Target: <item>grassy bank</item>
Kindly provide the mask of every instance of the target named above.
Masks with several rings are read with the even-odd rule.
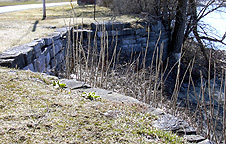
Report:
[[[44,75],[27,71],[22,71],[4,68],[0,67],[0,136],[0,143],[184,143],[183,139],[170,132],[161,131],[152,127],[152,124],[156,117],[144,112],[144,107],[141,105],[130,104],[115,102],[104,100],[92,101],[81,96],[78,91],[70,92],[65,90],[61,91],[53,86],[52,82],[55,78]]]

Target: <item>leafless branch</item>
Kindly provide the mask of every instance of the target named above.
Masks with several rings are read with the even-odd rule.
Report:
[[[224,45],[226,45],[225,41],[224,43],[223,40],[220,40],[216,38],[213,38],[205,36],[200,36],[200,39],[209,40],[209,41],[218,42]]]

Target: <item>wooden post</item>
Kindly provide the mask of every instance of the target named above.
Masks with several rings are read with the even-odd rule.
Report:
[[[41,0],[43,1],[43,21],[46,17],[46,7],[45,0]]]

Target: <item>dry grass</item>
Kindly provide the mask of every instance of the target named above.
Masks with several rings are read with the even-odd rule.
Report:
[[[0,87],[0,143],[184,143],[183,139],[170,132],[166,132],[152,128],[152,124],[156,117],[144,112],[144,105],[134,104],[126,104],[104,100],[92,101],[79,95],[77,91],[72,91],[69,95],[69,92],[65,90],[61,91],[53,87],[51,78],[41,74],[27,71],[22,71],[3,68],[0,67],[0,79],[1,77]]]
[[[42,0],[1,0],[0,3],[0,7],[3,6],[17,5],[28,4],[37,4],[42,3]],[[61,2],[68,2],[68,0],[46,0],[46,3],[50,3]]]
[[[47,36],[49,34],[55,31],[55,29],[50,29],[47,27],[54,27],[58,28],[68,26],[70,22],[74,21],[74,23],[80,24],[82,23],[89,24],[93,22],[99,21],[99,22],[108,21],[112,19],[111,11],[107,8],[103,7],[97,7],[96,17],[96,21],[93,18],[93,6],[89,5],[88,6],[80,7],[76,4],[73,4],[75,15],[73,13],[72,9],[70,5],[51,7],[47,8],[47,18],[44,20],[42,20],[42,9],[37,9],[27,10],[2,14],[0,14],[0,37],[1,41],[0,52],[2,52],[7,49],[30,42],[35,39]],[[135,18],[130,16],[122,15],[124,16],[119,16],[114,20],[119,21],[125,21],[129,22],[137,20]],[[35,26],[35,31],[33,30]],[[34,24],[37,23],[37,25]]]

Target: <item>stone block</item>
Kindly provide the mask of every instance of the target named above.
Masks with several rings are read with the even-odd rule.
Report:
[[[149,32],[149,39],[154,37],[158,37],[159,36],[159,32],[157,36],[156,32]],[[143,37],[148,37],[148,32],[144,34]]]
[[[52,60],[51,58],[51,63],[50,64],[52,69],[53,67],[53,70],[56,66],[56,62],[54,57]]]
[[[148,48],[154,49],[156,44],[155,42],[148,42]],[[147,47],[147,42],[145,42],[141,45],[144,47]]]
[[[62,28],[58,28],[57,27],[56,32],[58,32],[60,35],[62,39],[63,37],[67,36],[69,30],[70,31],[72,32],[72,27],[64,27]],[[56,38],[57,38],[57,37],[56,36]]]
[[[55,41],[61,38],[61,33],[59,32],[55,32],[48,35],[48,36]]]
[[[47,47],[46,47],[42,48],[42,50],[41,55],[45,55],[46,56],[50,51],[51,50]]]
[[[56,56],[55,54],[55,56],[51,61],[51,67],[54,68],[60,63],[61,63],[64,58],[64,56],[63,58],[59,52]]]
[[[54,41],[54,45],[53,49],[55,50],[55,54],[56,54],[62,49],[62,45],[61,40],[56,40],[58,41]]]
[[[185,136],[185,140],[186,138],[188,142],[197,143],[202,141],[206,139],[202,136],[198,135],[185,135],[184,138]]]
[[[47,53],[46,58],[46,65],[49,65],[50,64],[51,56],[50,58],[50,53]]]
[[[147,38],[145,37],[141,37],[143,38],[138,38],[136,42],[137,43],[142,43],[140,44],[147,43]]]
[[[25,58],[25,62],[27,66],[28,65],[32,63],[34,59],[34,55],[33,50],[31,47],[30,51],[29,51],[24,54]]]
[[[30,63],[30,64],[23,68],[23,70],[29,70],[34,72],[35,70],[34,71],[34,67],[33,63]]]
[[[34,68],[35,72],[44,72],[45,70],[45,56],[44,55],[40,55],[40,57],[39,58],[34,60]]]
[[[110,38],[111,40],[111,37],[116,37],[118,34],[118,32],[114,30],[110,30],[112,31],[108,31],[102,32],[104,31],[99,31],[98,30],[97,35],[100,39],[102,37],[106,37],[107,38],[108,36],[108,40]]]
[[[121,51],[127,51],[129,47],[128,45],[122,45],[121,47]]]
[[[48,46],[52,44],[53,42],[52,36],[51,38],[50,36],[48,37],[41,38],[45,41],[45,45]]]
[[[71,28],[69,27],[65,27],[61,28],[57,28],[56,31],[57,32],[63,33],[68,31],[72,29],[72,26]]]
[[[85,39],[86,39],[90,36],[91,37],[93,37],[94,32],[92,31],[94,30],[82,29],[74,29],[74,33],[75,39],[76,40],[77,35],[79,40],[81,37],[80,37],[82,33],[82,38]]]
[[[1,53],[0,56],[0,65],[3,66],[11,68],[17,68],[21,69],[26,66],[25,61],[24,54],[20,53],[19,54],[17,53],[16,55],[14,54]]]
[[[10,58],[8,59],[0,59],[0,66],[12,68],[12,64],[14,61],[14,59]]]
[[[146,29],[137,29],[136,31],[135,29],[135,34],[138,35],[143,36],[148,33]]]
[[[129,52],[133,52],[131,51],[136,52],[141,52],[143,49],[141,45],[142,44],[130,44],[128,50]]]
[[[123,39],[122,41],[122,45],[129,45],[137,43],[136,42],[136,40],[134,39]]]
[[[135,31],[131,28],[126,28],[120,31],[118,31],[118,35],[121,36],[134,35],[135,33]]]
[[[25,65],[26,65],[30,64],[33,60],[33,48],[27,45],[20,45],[22,46],[15,47],[7,50],[0,54],[0,59],[14,59],[20,55],[25,55],[24,56],[24,59],[26,59],[21,61],[23,62],[24,60]],[[15,60],[14,64],[16,62],[16,63],[20,63],[21,62],[17,62]],[[21,56],[19,57],[22,58]]]
[[[49,65],[47,65],[46,70],[46,74],[51,75],[52,73],[51,66]]]
[[[61,44],[61,40],[56,40],[58,41],[55,41],[53,46],[49,46],[48,48],[50,53],[51,60],[57,53],[59,53],[63,47],[62,42]]]
[[[202,141],[197,143],[198,144],[213,144],[215,143],[207,139]]]
[[[42,39],[38,39],[36,40],[35,40],[27,44],[29,46],[33,48],[34,52],[34,58],[37,58],[41,55],[42,49],[45,45],[45,41]]]
[[[108,22],[92,23],[91,25],[91,29],[94,31],[102,31],[104,29],[108,31],[115,30],[123,30],[125,28],[129,28],[130,26],[130,24],[129,23],[125,23],[119,22],[108,21]]]

